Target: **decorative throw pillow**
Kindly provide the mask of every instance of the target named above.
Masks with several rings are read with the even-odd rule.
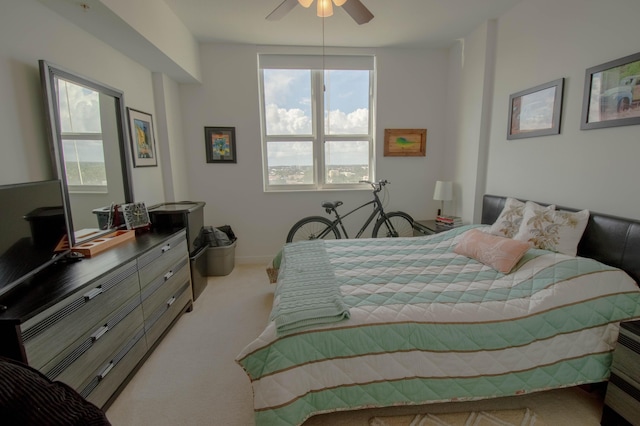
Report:
[[[541,206],[531,201],[523,202],[509,196],[506,200],[504,208],[495,222],[490,228],[488,232],[494,235],[512,238],[519,231],[523,216],[524,209],[526,204],[537,210],[549,209],[553,210],[556,207],[553,205],[546,207]]]
[[[573,256],[577,255],[577,247],[587,225],[589,217],[589,210],[583,210],[578,212],[558,211],[537,211],[525,208],[523,219],[521,226],[517,234],[513,238],[520,241],[525,241],[529,243],[534,247],[557,252]]]
[[[454,249],[455,253],[472,258],[486,265],[503,273],[508,274],[531,246],[528,243],[485,233],[478,229],[471,229],[465,233]]]

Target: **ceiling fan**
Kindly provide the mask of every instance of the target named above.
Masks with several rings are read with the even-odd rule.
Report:
[[[375,16],[358,0],[317,0],[317,15],[320,17],[327,17],[333,15],[333,8],[332,1],[336,6],[341,7],[360,25],[364,24],[370,21]],[[266,17],[267,20],[278,20],[282,18],[299,4],[306,8],[310,7],[314,0],[284,0],[277,8]]]

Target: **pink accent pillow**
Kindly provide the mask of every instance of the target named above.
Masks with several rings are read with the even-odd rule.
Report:
[[[531,246],[525,242],[497,236],[483,232],[477,229],[472,229],[465,233],[454,249],[455,253],[472,258],[503,273],[508,274]]]

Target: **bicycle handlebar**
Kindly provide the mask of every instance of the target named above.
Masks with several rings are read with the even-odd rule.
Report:
[[[366,180],[360,180],[359,183],[367,183],[371,185],[373,187],[374,191],[378,192],[381,191],[382,187],[390,183],[388,180],[384,179],[382,180],[377,181],[379,182],[373,182]]]

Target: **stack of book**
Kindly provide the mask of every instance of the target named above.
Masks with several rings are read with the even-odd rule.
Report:
[[[461,226],[462,225],[462,221],[461,217],[442,215],[438,215],[436,218],[436,223],[438,226],[453,227]]]

